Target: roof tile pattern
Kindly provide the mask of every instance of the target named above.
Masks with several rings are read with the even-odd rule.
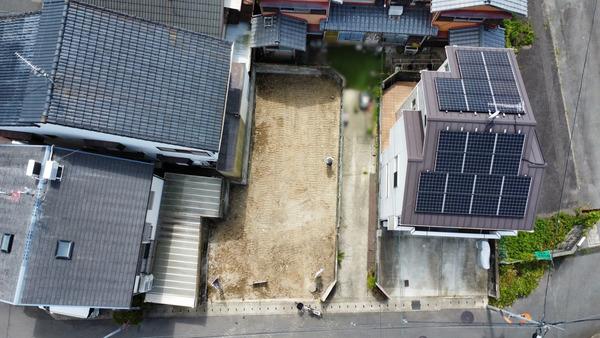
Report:
[[[475,27],[449,30],[449,45],[464,46],[480,47],[503,48],[505,47],[505,30],[499,27],[494,29],[489,29],[483,26]]]
[[[422,36],[437,35],[437,28],[431,25],[431,15],[427,9],[405,9],[401,16],[389,16],[385,7],[381,6],[362,6],[340,5],[331,5],[329,18],[321,23],[321,29],[329,31],[366,32],[387,33],[391,33]]]
[[[305,51],[306,45],[307,23],[304,21],[282,15],[275,15],[271,16],[255,15],[251,21],[251,47],[262,47],[275,46]]]
[[[167,27],[77,2],[72,1],[68,4],[48,114],[48,122],[83,129],[153,141],[214,151],[218,151],[220,142],[230,65],[231,46],[229,42],[190,32]]]
[[[484,5],[490,5],[511,12],[527,16],[527,12],[528,0],[431,0],[431,12],[438,12],[447,10],[451,10]]]

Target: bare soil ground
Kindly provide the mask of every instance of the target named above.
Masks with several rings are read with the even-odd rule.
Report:
[[[222,296],[211,288],[209,292],[209,300],[243,299],[304,298],[317,297],[334,279],[336,210],[337,198],[337,161],[339,142],[340,90],[333,81],[317,77],[282,75],[258,75],[256,85],[256,105],[248,187],[232,187],[230,208],[226,219],[216,224],[209,240],[208,281],[218,277],[223,290]],[[310,293],[314,274],[323,267],[321,292]],[[327,155],[335,158],[333,169],[328,169],[323,161]],[[253,287],[252,282],[268,280],[267,286]]]

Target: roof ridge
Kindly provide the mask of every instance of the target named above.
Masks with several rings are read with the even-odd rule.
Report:
[[[9,13],[8,15],[4,15],[0,16],[0,21],[8,20],[12,19],[16,19],[26,17],[38,15],[40,15],[42,11],[40,9],[39,11],[35,11],[20,13]]]

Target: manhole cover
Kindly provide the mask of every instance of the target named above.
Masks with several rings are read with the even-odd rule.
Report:
[[[474,322],[474,316],[472,312],[468,311],[464,311],[461,315],[461,322],[464,323],[469,324]]]
[[[412,310],[420,310],[421,308],[421,304],[419,300],[414,300],[411,302],[411,306]]]

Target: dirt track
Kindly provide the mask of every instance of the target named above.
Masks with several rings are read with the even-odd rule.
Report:
[[[311,293],[312,277],[321,268],[325,269],[322,275],[323,289],[333,280],[334,273],[337,190],[337,161],[339,142],[340,90],[333,81],[314,77],[271,75],[259,75],[256,84],[256,105],[254,121],[253,141],[249,173],[249,186],[232,188],[229,214],[225,220],[217,224],[209,240],[209,258],[208,281],[218,277],[224,291],[222,298],[213,289],[209,290],[209,300],[226,299],[317,298],[321,292]],[[324,162],[325,156],[334,156],[334,167],[328,170]],[[252,281],[269,281],[266,287],[252,287]]]

